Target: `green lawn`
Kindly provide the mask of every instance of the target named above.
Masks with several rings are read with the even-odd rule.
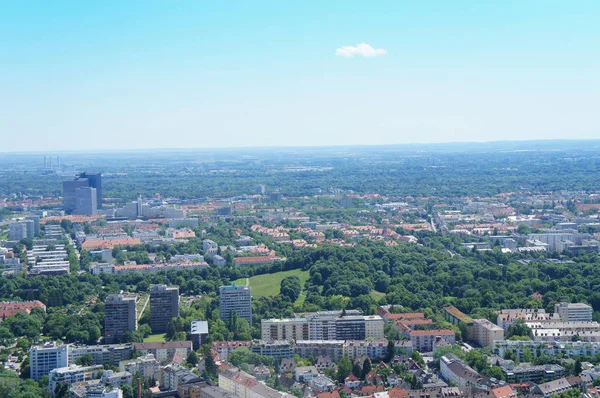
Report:
[[[165,335],[164,333],[162,334],[158,334],[150,335],[144,339],[144,342],[165,342]]]
[[[304,286],[304,284],[309,277],[309,272],[300,270],[291,270],[289,271],[284,271],[271,274],[260,275],[249,278],[250,285],[252,289],[252,296],[255,297],[274,296],[279,294],[280,290],[280,284],[283,279],[290,276],[298,276],[301,282],[301,285]],[[243,278],[234,281],[234,284],[239,285],[244,285],[247,279]]]

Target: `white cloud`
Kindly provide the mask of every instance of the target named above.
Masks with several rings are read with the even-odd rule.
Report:
[[[361,43],[354,46],[344,46],[337,49],[335,55],[343,57],[350,58],[357,56],[364,57],[375,57],[387,54],[387,50],[382,48],[375,49],[370,45],[366,43]]]

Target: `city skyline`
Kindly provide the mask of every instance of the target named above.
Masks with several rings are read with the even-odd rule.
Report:
[[[0,67],[4,96],[0,97],[0,127],[3,137],[29,137],[25,139],[4,139],[1,152],[78,151],[126,149],[373,145],[446,142],[474,142],[571,138],[590,139],[598,137],[598,63],[595,40],[600,30],[596,22],[600,5],[591,1],[565,3],[556,1],[485,4],[465,1],[451,4],[437,0],[408,5],[390,1],[367,6],[337,2],[225,4],[143,2],[107,5],[67,1],[51,4],[39,2],[35,12],[18,3],[0,5],[4,20],[0,32],[5,39],[5,60]]]

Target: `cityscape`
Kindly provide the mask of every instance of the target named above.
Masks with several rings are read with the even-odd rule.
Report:
[[[600,0],[265,1],[142,0],[134,1],[0,1],[0,398],[600,398]]]
[[[579,179],[558,175],[548,190],[545,173],[519,171],[533,168],[527,148],[540,146],[535,141],[510,150],[503,144],[475,146],[469,153],[432,145],[418,155],[402,146],[382,152],[368,148],[309,150],[249,151],[240,158],[240,153],[181,152],[176,162],[159,153],[150,165],[126,155],[97,155],[92,163],[85,154],[62,155],[50,165],[48,158],[31,155],[5,155],[2,174],[14,177],[1,185],[0,263],[2,297],[0,331],[5,378],[0,379],[6,392],[30,388],[20,383],[35,383],[37,395],[57,397],[297,397],[301,398],[469,396],[482,397],[551,396],[565,394],[593,396],[600,381],[600,192],[581,188]],[[536,151],[536,162],[545,164],[547,174],[569,167],[573,176],[598,164],[600,143],[595,142],[547,143]],[[476,176],[482,183],[459,187],[460,180],[420,186],[413,181],[430,179],[439,170],[465,167],[465,162],[480,164]],[[389,172],[403,175],[407,157],[417,173],[389,190],[377,174]],[[208,183],[195,188],[200,194],[174,195],[196,178]],[[375,175],[371,180],[347,189],[349,181],[361,181],[363,173]],[[514,189],[500,190],[508,178]],[[280,153],[294,152],[292,163]],[[169,179],[161,186],[149,181]],[[30,186],[28,191],[13,189],[18,186]]]

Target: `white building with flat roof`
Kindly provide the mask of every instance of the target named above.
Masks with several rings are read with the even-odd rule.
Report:
[[[555,311],[563,321],[568,322],[578,321],[581,322],[592,322],[592,317],[593,311],[592,307],[586,304],[582,303],[568,303],[563,302],[555,304]]]

